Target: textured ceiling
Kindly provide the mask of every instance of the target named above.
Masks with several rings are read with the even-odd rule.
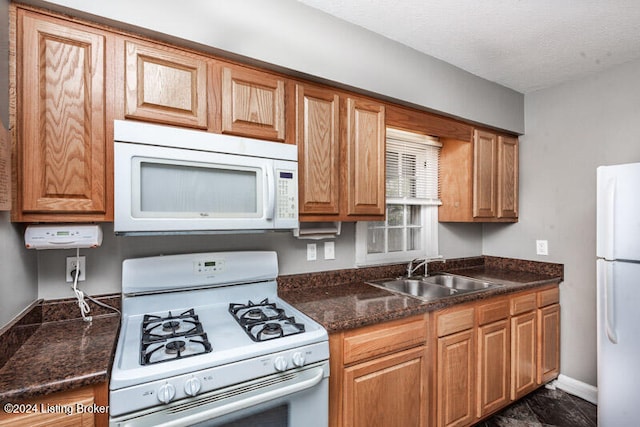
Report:
[[[599,71],[609,67],[640,58],[640,0],[298,0],[300,2],[377,33],[489,80],[523,93],[531,92]]]

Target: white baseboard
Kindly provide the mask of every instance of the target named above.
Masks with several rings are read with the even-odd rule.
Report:
[[[568,393],[576,396],[597,405],[597,388],[591,385],[585,383],[564,375],[560,374],[557,379],[558,380],[553,381],[552,385]]]

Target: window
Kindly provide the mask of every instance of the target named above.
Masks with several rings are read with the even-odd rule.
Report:
[[[389,128],[387,132],[386,149],[386,220],[378,222],[359,222],[356,227],[356,262],[360,265],[378,264],[408,261],[416,257],[438,257],[437,208],[440,203],[438,196],[439,187],[438,182],[439,154],[441,145],[435,138]]]

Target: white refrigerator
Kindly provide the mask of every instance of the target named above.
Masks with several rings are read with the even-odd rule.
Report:
[[[616,427],[640,425],[640,163],[597,167],[597,294],[598,418],[598,427]]]

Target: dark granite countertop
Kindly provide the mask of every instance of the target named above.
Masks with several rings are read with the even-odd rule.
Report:
[[[0,366],[0,402],[15,401],[61,391],[66,391],[84,386],[97,384],[108,381],[113,356],[120,323],[120,315],[92,309],[93,318],[92,322],[85,322],[80,318],[64,319],[65,306],[67,314],[78,312],[77,306],[62,304],[55,310],[51,310],[51,304],[46,304],[44,309],[42,305],[35,307],[33,311],[39,310],[38,314],[29,313],[27,317],[36,317],[42,323],[33,323],[33,319],[27,324],[19,323],[1,337],[17,347],[12,354],[5,354],[4,361]],[[44,320],[42,316],[43,310],[46,314]]]
[[[404,296],[364,283],[369,280],[385,277],[397,277],[393,274],[383,275],[391,270],[383,272],[364,269],[356,269],[351,277],[353,281],[339,284],[332,281],[339,277],[343,279],[349,275],[344,271],[339,275],[333,274],[325,280],[313,277],[312,286],[305,286],[300,283],[304,276],[291,277],[283,279],[284,285],[279,287],[279,296],[321,324],[331,333],[410,316],[448,307],[457,304],[474,301],[560,282],[563,276],[563,266],[558,264],[537,263],[533,265],[517,266],[496,262],[504,259],[494,258],[487,261],[485,256],[483,262],[472,265],[449,263],[449,268],[440,268],[440,271],[449,271],[456,274],[498,283],[504,286],[432,301],[422,301],[415,298]],[[361,277],[370,275],[374,277]]]
[[[366,284],[366,280],[394,277],[404,274],[404,265],[398,265],[284,276],[278,278],[279,295],[284,299],[320,323],[331,333],[410,316],[454,305],[559,282],[563,279],[563,265],[484,256],[429,264],[429,271],[449,271],[462,275],[500,283],[505,286],[481,292],[428,302],[400,295]],[[108,381],[120,323],[120,316],[91,303],[94,320],[90,324],[72,316],[78,311],[74,301],[41,302],[0,335],[0,402],[24,399]],[[119,296],[105,296],[102,301],[119,309]]]

